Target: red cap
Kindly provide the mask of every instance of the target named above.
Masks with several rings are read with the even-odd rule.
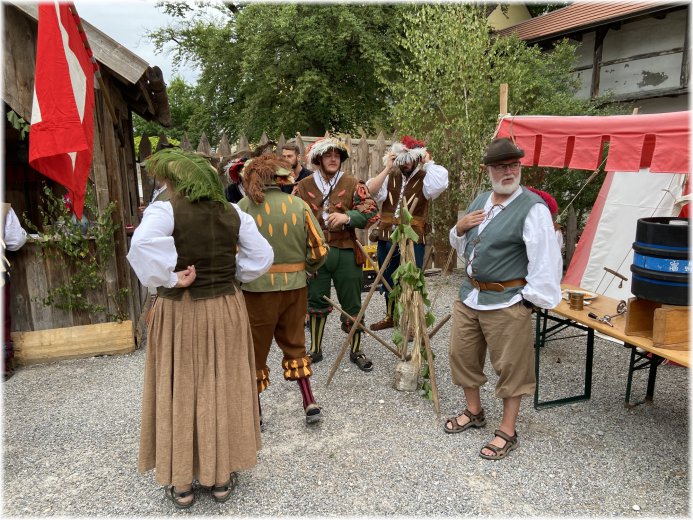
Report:
[[[414,138],[410,136],[404,136],[401,140],[402,145],[409,149],[425,147],[425,143]]]

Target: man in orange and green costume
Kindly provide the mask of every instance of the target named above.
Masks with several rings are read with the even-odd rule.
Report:
[[[254,346],[258,397],[269,385],[269,369],[267,359],[273,338],[284,353],[282,364],[284,379],[297,381],[303,400],[303,406],[308,424],[320,421],[321,411],[314,399],[309,379],[312,374],[311,361],[306,352],[304,321],[307,305],[306,273],[314,274],[327,258],[328,248],[318,223],[307,204],[300,198],[284,193],[280,188],[293,183],[292,173],[285,161],[271,154],[248,160],[242,169],[243,185],[246,195],[238,204],[241,209],[253,217],[260,232],[274,249],[274,262],[269,271],[255,280],[242,286],[250,320]]]
[[[306,152],[306,161],[318,167],[314,174],[298,183],[297,195],[308,203],[322,230],[330,247],[327,260],[310,282],[308,292],[308,312],[310,316],[311,342],[311,357],[314,363],[322,360],[322,338],[327,316],[333,309],[323,296],[329,296],[333,281],[340,305],[350,316],[356,316],[361,308],[362,267],[364,260],[355,244],[355,228],[363,229],[376,222],[379,217],[376,205],[364,183],[355,177],[341,171],[342,164],[349,156],[349,150],[344,142],[336,138],[324,138],[315,142]],[[353,335],[349,359],[364,371],[371,371],[373,367],[372,361],[361,351],[361,330]],[[352,323],[347,318],[342,317],[342,329],[347,333]]]

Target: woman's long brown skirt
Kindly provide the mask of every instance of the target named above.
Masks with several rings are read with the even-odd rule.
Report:
[[[149,326],[145,368],[139,460],[140,472],[155,469],[155,480],[162,485],[186,486],[196,479],[204,486],[227,482],[230,472],[252,468],[256,463],[256,455],[261,445],[252,335],[242,292],[237,289],[235,294],[194,301],[186,291],[180,301],[162,298],[156,299]]]

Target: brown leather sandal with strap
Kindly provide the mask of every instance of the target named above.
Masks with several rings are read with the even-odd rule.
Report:
[[[174,486],[168,486],[165,490],[165,496],[173,503],[176,508],[181,509],[186,509],[191,507],[195,501],[194,491],[192,487],[188,490],[180,492],[176,491]],[[193,499],[188,502],[179,500],[188,497],[192,495]]]
[[[490,443],[487,443],[480,451],[480,456],[485,459],[492,460],[499,460],[504,458],[513,450],[517,448],[518,443],[517,436],[517,432],[512,436],[507,435],[506,433],[500,430],[495,430],[494,435],[504,440],[505,442],[504,446],[500,447]],[[495,453],[493,455],[489,455],[482,453],[485,448]]]
[[[467,408],[460,414],[446,418],[443,428],[446,433],[459,433],[464,431],[469,428],[480,428],[486,425],[485,413],[483,407],[478,414],[472,414]],[[465,423],[464,425],[460,425],[458,419],[463,416],[467,416],[469,418],[469,422]]]
[[[218,503],[223,503],[227,501],[231,496],[233,491],[237,484],[238,480],[238,476],[235,472],[230,474],[230,478],[225,484],[219,485],[215,485],[211,487],[211,491],[213,500]],[[225,493],[222,495],[218,495],[215,493]]]

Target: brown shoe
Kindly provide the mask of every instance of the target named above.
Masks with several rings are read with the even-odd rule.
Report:
[[[371,330],[376,331],[388,329],[394,327],[394,323],[391,316],[387,316],[378,322],[371,324],[370,327]]]

